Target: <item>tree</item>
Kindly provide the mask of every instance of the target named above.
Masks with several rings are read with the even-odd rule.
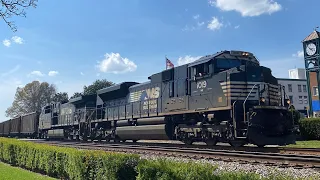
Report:
[[[8,20],[13,16],[17,16],[26,17],[26,14],[25,9],[32,7],[36,8],[37,4],[36,5],[37,0],[1,0],[0,16],[11,29],[12,30],[16,33],[17,29],[14,23],[15,22]]]
[[[74,98],[79,97],[83,94],[82,93],[76,92],[70,97],[70,99]]]
[[[40,83],[39,81],[34,81],[32,82],[27,84],[23,87],[22,88],[18,87],[16,91],[15,97],[13,102],[11,106],[6,111],[6,116],[14,117],[20,115],[36,111],[40,111],[42,107],[44,107],[46,104],[51,103],[56,94],[56,87],[52,84],[45,82]]]
[[[65,92],[61,93],[61,92],[57,93],[56,93],[53,98],[54,103],[55,102],[59,102],[64,103],[68,102],[68,94]]]
[[[84,90],[83,93],[84,95],[88,95],[95,94],[97,90],[99,90],[114,85],[114,83],[110,81],[105,80],[107,79],[103,79],[101,80],[97,80],[93,82],[94,83],[88,86],[84,86]]]

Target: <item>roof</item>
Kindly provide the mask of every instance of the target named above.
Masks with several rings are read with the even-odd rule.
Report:
[[[97,95],[95,94],[91,94],[93,95],[82,95],[78,97],[73,98],[69,100],[69,103],[76,104],[82,103],[88,101],[93,101],[93,100],[95,101]]]
[[[124,97],[128,94],[129,90],[128,90],[130,86],[137,84],[139,84],[136,82],[122,82],[122,83],[114,85],[115,86],[108,87],[97,91],[98,96],[102,99],[100,100],[107,101],[109,100],[122,98]]]
[[[207,55],[202,57],[195,61],[190,63],[188,66],[189,67],[195,66],[199,64],[202,64],[208,62],[214,58],[224,53],[226,51],[222,51],[211,55]]]
[[[133,85],[139,84],[136,82],[123,82],[109,87],[107,87],[103,89],[98,90],[97,93],[98,95],[103,94],[114,91],[120,90],[122,88],[127,88]]]
[[[215,58],[220,58],[227,59],[236,58],[241,60],[241,59],[253,62],[259,63],[259,62],[253,54],[249,52],[243,51],[232,50],[228,51],[225,50],[225,51],[218,52],[214,54],[210,55],[204,56],[195,61],[190,63],[188,66],[189,67],[195,66],[201,64],[206,63]],[[246,53],[250,56],[243,57],[240,55],[243,53]]]
[[[148,81],[141,83],[130,86],[129,89],[135,88],[149,84],[151,84],[151,81]]]
[[[311,34],[306,37],[302,42],[310,41],[316,39],[320,38],[320,33],[318,31],[314,30]]]

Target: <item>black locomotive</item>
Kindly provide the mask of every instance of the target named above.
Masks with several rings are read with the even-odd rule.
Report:
[[[151,75],[146,83],[125,82],[100,90],[96,94],[70,99],[68,103],[54,103],[44,107],[38,116],[33,116],[40,119],[32,121],[39,125],[35,130],[36,138],[57,138],[83,140],[102,140],[119,142],[129,140],[135,141],[140,140],[180,140],[187,144],[191,144],[198,141],[207,143],[207,145],[214,145],[218,142],[224,142],[229,143],[233,146],[241,146],[250,142],[258,146],[271,145],[282,145],[295,143],[294,123],[288,110],[289,103],[283,88],[279,84],[269,68],[261,66],[256,58],[252,53],[240,51],[222,51],[215,54],[202,57],[194,62],[173,68]],[[0,125],[0,136],[4,131],[4,125]],[[22,116],[19,121],[24,121]]]

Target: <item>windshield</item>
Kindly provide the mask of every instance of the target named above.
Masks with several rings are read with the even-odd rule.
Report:
[[[241,65],[241,60],[233,59],[217,59],[216,63],[216,67],[219,69],[229,69],[235,67],[237,67]]]

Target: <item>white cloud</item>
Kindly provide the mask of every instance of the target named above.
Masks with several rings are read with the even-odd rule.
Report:
[[[235,11],[240,13],[243,17],[247,16],[251,17],[254,16],[258,16],[264,14],[271,14],[275,12],[282,10],[282,6],[278,3],[272,0],[210,0],[209,3],[213,6],[215,6],[223,11]]]
[[[45,75],[41,72],[39,71],[33,71],[29,74],[29,78],[31,76],[40,76],[41,77]]]
[[[11,38],[12,42],[8,39],[3,40],[3,45],[7,47],[10,47],[12,43],[21,44],[23,44],[24,40],[20,37],[16,36],[14,36]]]
[[[117,74],[121,73],[132,72],[136,70],[137,69],[137,65],[132,61],[127,58],[125,58],[121,57],[119,53],[109,53],[111,54],[106,53],[105,55],[105,59],[98,63],[97,67],[101,72],[105,72]]]
[[[197,22],[198,27],[200,27],[204,25],[206,23],[204,22]]]
[[[303,58],[304,56],[304,52],[302,51],[298,51],[294,54],[291,55],[294,57]]]
[[[12,41],[18,44],[23,44],[23,40],[24,41],[21,37],[15,36],[13,36],[12,39]]]
[[[212,19],[208,25],[207,28],[214,31],[215,30],[216,30],[220,29],[223,25],[224,24],[220,22],[218,18],[214,17],[212,17]]]
[[[52,77],[57,75],[58,74],[60,73],[57,71],[49,71],[48,76],[52,76]]]
[[[239,25],[238,25],[233,28],[237,29],[241,26]]]
[[[186,25],[182,30],[183,31],[193,31],[197,29],[195,26],[190,26]]]
[[[7,47],[10,47],[11,43],[10,40],[6,39],[4,40],[3,41],[3,45]]]
[[[82,76],[86,74],[82,73],[84,72],[80,72],[80,73]]]
[[[199,56],[193,57],[189,55],[188,55],[184,57],[179,57],[178,62],[178,66],[185,64],[190,63],[197,60],[203,56]]]
[[[191,26],[187,25],[181,30],[183,31],[192,31],[201,29],[201,27],[206,23],[202,21],[199,21],[200,15],[198,14],[196,15],[194,15],[193,18],[196,22],[196,24],[192,25]]]

